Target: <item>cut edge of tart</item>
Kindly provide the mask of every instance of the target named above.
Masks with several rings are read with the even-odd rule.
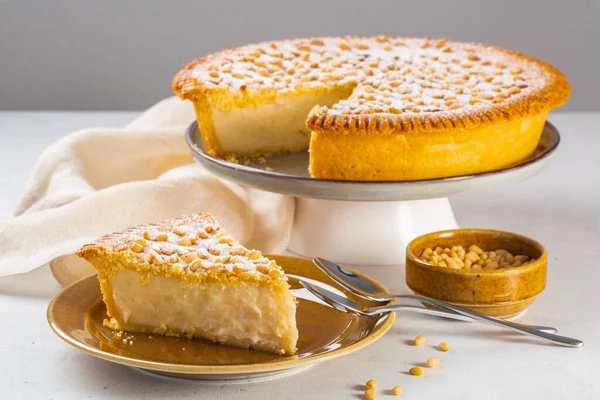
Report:
[[[93,243],[83,246],[76,254],[90,262],[97,270],[101,289],[112,329],[133,332],[145,332],[171,336],[208,339],[221,344],[287,355],[295,355],[298,336],[295,318],[296,302],[283,271],[275,262],[265,257],[257,250],[248,250],[225,232],[211,214],[200,213],[155,223],[142,225],[104,236]]]
[[[564,75],[551,65],[518,52],[488,45],[427,38],[353,37],[312,38],[267,42],[239,47],[208,55],[190,63],[173,78],[173,89],[179,97],[193,102],[206,149],[212,156],[254,156],[273,152],[306,150],[310,146],[311,176],[321,178],[381,180],[413,180],[489,171],[514,164],[530,156],[535,150],[548,112],[564,103],[569,96],[570,87]]]

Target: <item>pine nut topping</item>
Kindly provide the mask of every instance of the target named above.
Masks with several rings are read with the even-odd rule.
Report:
[[[139,245],[141,244],[135,243],[131,246],[131,250],[137,253],[139,253],[143,251],[144,250],[144,246]]]
[[[203,281],[203,274],[210,278],[214,272],[225,274],[224,278],[229,279],[228,274],[243,275],[243,280],[256,280],[256,282],[281,281],[288,280],[276,261],[265,257],[258,251],[252,251],[253,259],[245,257],[249,251],[221,229],[213,216],[207,213],[200,213],[191,215],[133,227],[107,235],[86,246],[95,246],[101,249],[111,249],[115,254],[122,253],[119,257],[133,258],[142,273],[154,276],[162,276],[169,274],[183,278],[187,283],[196,280]]]
[[[191,251],[181,256],[181,258],[184,262],[188,264],[190,263],[198,257],[197,253],[195,251]]]
[[[441,40],[408,38],[369,38],[345,37],[341,38],[303,39],[248,45],[205,60],[193,67],[189,79],[210,87],[244,90],[267,88],[283,93],[294,91],[308,83],[313,87],[326,89],[341,85],[355,86],[352,96],[329,107],[323,107],[324,112],[339,114],[342,109],[351,109],[347,114],[404,113],[418,114],[440,111],[459,113],[464,109],[473,106],[490,106],[513,100],[509,97],[528,88],[527,84],[537,87],[548,83],[536,73],[537,68],[528,68],[530,61],[482,46]],[[461,94],[455,101],[447,103],[435,102],[441,91]],[[407,90],[408,98],[402,99],[392,94],[402,94],[401,90]],[[360,95],[370,89],[374,96],[367,98]],[[393,81],[401,82],[391,86],[384,83]]]
[[[177,243],[182,246],[190,246],[192,244],[190,239],[188,238],[185,238],[178,240]]]

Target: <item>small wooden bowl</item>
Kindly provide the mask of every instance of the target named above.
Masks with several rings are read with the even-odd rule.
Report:
[[[503,318],[512,318],[523,312],[545,288],[547,268],[547,252],[541,244],[530,238],[513,233],[486,229],[457,229],[426,234],[415,239],[408,244],[406,254],[406,281],[409,287],[415,294],[450,303],[491,316]],[[462,245],[465,249],[474,243],[485,251],[505,249],[515,255],[524,254],[536,260],[522,266],[492,270],[480,270],[454,269],[435,266],[419,259],[422,252],[425,248],[448,247]]]

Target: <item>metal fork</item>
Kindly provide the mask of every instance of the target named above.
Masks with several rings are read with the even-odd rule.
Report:
[[[321,258],[312,260],[318,268],[347,290],[359,297],[373,301],[386,302],[395,299],[404,299],[417,300],[445,310],[469,317],[477,321],[515,331],[527,335],[534,336],[547,341],[569,347],[583,347],[583,342],[577,339],[557,335],[538,329],[541,327],[534,327],[494,318],[450,304],[427,298],[422,296],[414,295],[391,294],[382,292],[371,282],[332,262]],[[394,311],[395,304],[365,309],[356,303],[353,305],[336,298],[339,302],[338,304],[348,310],[360,310],[372,315],[384,312]],[[322,288],[317,288],[324,293]],[[327,295],[332,292],[327,291]],[[340,298],[345,298],[335,295]]]
[[[300,282],[302,286],[319,299],[332,307],[344,312],[350,311],[360,315],[373,315],[380,314],[383,312],[373,312],[365,311],[360,304],[356,303],[345,297],[339,295],[329,290],[322,288],[299,277],[295,278]],[[396,304],[393,311],[407,311],[467,322],[477,322],[473,318],[459,314],[442,310],[412,305]],[[541,331],[553,333],[557,330],[552,327],[528,325],[527,326]]]

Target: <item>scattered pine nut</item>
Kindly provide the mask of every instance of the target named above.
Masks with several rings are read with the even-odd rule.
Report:
[[[424,368],[420,366],[415,367],[411,368],[410,367],[409,374],[411,375],[420,376],[424,375]]]
[[[395,386],[392,390],[392,394],[395,396],[400,396],[402,393],[402,387],[400,386]]]
[[[450,350],[449,346],[447,342],[441,342],[439,345],[439,350],[443,352],[448,352]]]
[[[370,379],[370,380],[366,382],[366,390],[373,390],[377,389],[377,383],[374,379]]]
[[[376,391],[374,390],[366,390],[365,393],[365,400],[376,400]]]
[[[414,345],[417,346],[423,346],[425,343],[425,337],[420,335],[419,335],[415,337],[414,341]]]
[[[436,368],[440,363],[440,359],[438,358],[431,358],[427,359],[426,363],[429,368]]]

